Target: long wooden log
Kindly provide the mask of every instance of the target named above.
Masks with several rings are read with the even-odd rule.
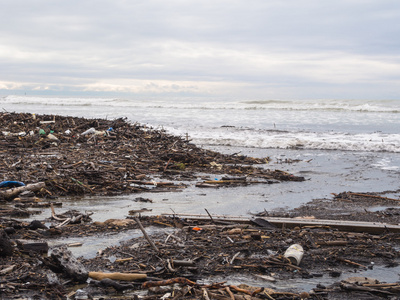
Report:
[[[380,234],[384,232],[389,232],[400,233],[400,225],[396,225],[387,223],[355,221],[333,220],[316,219],[294,218],[262,217],[267,221],[279,228],[284,225],[287,228],[291,228],[305,226],[326,226],[344,231],[355,232],[362,232],[374,234]],[[252,224],[251,219],[243,217],[225,216],[221,215],[217,216],[213,216],[214,221],[227,221],[235,223],[239,223]],[[185,218],[193,220],[209,221],[209,216],[204,214],[175,214],[165,213],[160,215],[175,217]]]
[[[0,197],[7,200],[12,199],[19,195],[21,193],[25,191],[30,191],[34,192],[39,190],[45,187],[45,183],[43,182],[37,182],[39,183],[30,184],[23,186],[9,189],[2,191],[0,191]]]
[[[97,280],[110,279],[117,280],[130,281],[147,279],[147,275],[146,274],[136,273],[124,273],[116,272],[112,273],[98,272],[89,272],[88,274],[90,278]]]

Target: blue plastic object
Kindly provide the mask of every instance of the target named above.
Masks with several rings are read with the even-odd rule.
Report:
[[[2,181],[4,182],[0,182],[0,188],[5,187],[17,187],[24,186],[26,185],[22,182],[16,181]]]

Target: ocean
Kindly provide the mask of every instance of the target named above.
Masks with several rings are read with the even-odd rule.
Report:
[[[293,208],[317,198],[331,198],[332,194],[346,191],[361,192],[384,192],[387,197],[400,197],[400,100],[242,100],[207,98],[172,98],[154,99],[150,98],[132,99],[128,98],[9,96],[0,97],[0,104],[3,111],[76,116],[90,118],[103,118],[112,119],[121,117],[156,128],[161,128],[172,134],[190,138],[196,145],[226,153],[239,153],[256,157],[270,157],[270,163],[263,167],[284,170],[306,178],[306,182],[292,182],[266,186],[257,186],[234,188],[223,188],[205,191],[192,187],[181,193],[151,195],[153,212],[204,213],[204,208],[219,214],[246,215],[266,210],[285,209]],[[113,212],[117,215],[119,210],[123,210],[129,197],[100,200],[115,205]],[[93,199],[86,199],[87,203],[92,203]]]

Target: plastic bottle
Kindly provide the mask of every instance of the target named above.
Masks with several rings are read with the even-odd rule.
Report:
[[[303,247],[301,245],[297,244],[293,244],[285,251],[284,256],[290,260],[292,264],[297,265],[299,265],[303,257],[304,253]]]
[[[50,133],[47,135],[47,138],[51,140],[58,141],[59,139],[54,135]]]
[[[91,127],[93,128],[91,128],[87,130],[82,133],[81,134],[81,135],[94,134],[96,132],[95,128]]]

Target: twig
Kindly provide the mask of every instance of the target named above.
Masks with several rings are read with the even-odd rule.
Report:
[[[167,265],[168,269],[172,272],[176,272],[175,268],[174,270],[171,264],[171,260],[169,259],[167,259]]]
[[[208,289],[202,288],[202,294],[204,299],[206,300],[210,300],[207,290]]]
[[[232,243],[234,243],[234,241],[228,236],[225,237]]]
[[[133,218],[135,219],[135,220],[138,224],[144,236],[152,247],[158,252],[160,252],[159,250],[147,234],[145,230],[138,217]]]
[[[189,279],[181,277],[176,277],[178,278],[174,278],[162,281],[147,281],[143,283],[142,288],[146,288],[145,289],[153,287],[164,286],[176,284],[180,284],[184,285],[195,286],[197,285],[196,282],[190,281]]]
[[[347,193],[347,195],[363,197],[372,198],[380,199],[384,200],[395,201],[399,201],[399,199],[390,198],[386,197],[378,196],[379,195],[374,195],[359,193]]]
[[[240,251],[236,253],[232,258],[230,262],[231,266],[232,265],[234,261],[240,253]]]
[[[367,269],[368,268],[364,265],[351,261],[347,259],[339,258],[340,257],[336,258],[337,260],[353,265],[360,267],[365,268]]]
[[[172,158],[170,158],[164,168],[164,172],[166,172],[167,166],[168,168],[170,161],[171,163]]]
[[[70,223],[71,222],[71,218],[68,218],[61,223],[55,226],[56,228],[60,228]]]
[[[211,215],[205,207],[205,210],[209,216],[213,224],[215,224],[215,223]]]
[[[225,289],[226,291],[229,295],[231,300],[235,300],[234,294],[232,292],[229,287],[226,287]]]
[[[52,202],[50,205],[52,218],[58,221],[64,222],[64,221],[68,219],[69,218],[63,218],[57,217],[57,215],[55,213],[54,207]]]
[[[73,181],[86,188],[92,193],[93,193],[93,190],[91,188],[80,181],[72,177],[70,177],[72,181]]]

